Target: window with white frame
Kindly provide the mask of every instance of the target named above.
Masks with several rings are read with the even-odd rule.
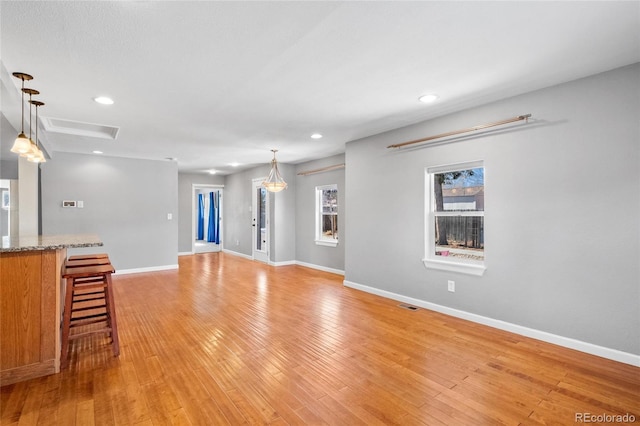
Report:
[[[317,245],[337,246],[338,242],[338,189],[336,184],[321,186],[316,187],[316,236],[315,241]]]
[[[426,254],[423,262],[427,268],[451,271],[477,275],[482,275],[485,269],[484,254],[484,228],[485,198],[484,165],[482,160],[464,163],[434,167],[427,167],[426,172],[426,233]]]

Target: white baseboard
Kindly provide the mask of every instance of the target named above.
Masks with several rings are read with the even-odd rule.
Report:
[[[174,265],[166,265],[150,267],[119,270],[116,271],[114,275],[122,275],[138,273],[153,272],[169,270],[177,269],[180,267],[176,264]]]
[[[246,259],[253,260],[253,258],[252,256],[237,252],[229,250],[230,249],[223,249],[222,252],[232,255],[242,257]]]
[[[344,276],[344,271],[313,264],[308,263],[295,260],[276,262],[269,261],[267,264],[271,266],[275,266],[277,267],[281,266],[294,265],[298,265],[327,272],[338,274]],[[255,260],[252,256],[237,252],[232,251],[227,249],[223,249],[222,252],[232,255],[239,256],[245,258],[249,260]]]
[[[191,251],[189,252],[179,252],[178,255],[179,256],[193,255],[195,253]]]
[[[294,261],[289,261],[273,262],[269,261],[268,264],[272,266],[282,266],[295,265],[296,263],[295,259]]]
[[[594,355],[631,365],[640,367],[640,355],[633,354],[605,347],[550,333],[526,327],[448,307],[405,296],[345,280],[343,282],[344,286],[362,291],[424,308],[462,319],[532,338]]]
[[[322,271],[337,274],[344,276],[344,271],[313,264],[308,263],[294,260],[290,260],[292,261],[270,262],[269,261],[269,265],[279,267],[277,266],[297,265]]]
[[[340,270],[322,266],[299,261],[295,261],[295,264],[306,267],[319,270],[344,276],[345,274],[343,270]]]

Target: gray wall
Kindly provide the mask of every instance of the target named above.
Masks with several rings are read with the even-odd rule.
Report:
[[[10,152],[10,150],[18,134],[18,130],[15,129],[6,118],[4,114],[0,112],[0,179],[18,179],[18,155]]]
[[[637,173],[640,162],[640,64],[630,66],[403,128],[346,144],[346,196],[349,203],[346,220],[347,245],[345,255],[346,281],[633,354],[640,354],[640,180]],[[423,267],[424,238],[425,167],[468,161],[484,159],[486,183],[486,273],[481,277],[430,270]],[[507,126],[439,145],[401,150],[389,150],[385,146],[527,113],[533,113],[532,123]],[[447,292],[447,279],[456,280],[456,293]]]
[[[345,168],[304,176],[298,176],[296,180],[296,244],[296,260],[302,262],[337,270],[344,271],[344,258],[346,239],[344,230],[346,206],[345,201]],[[315,187],[330,184],[338,184],[338,208],[339,242],[336,247],[321,246],[315,243],[315,200]],[[297,165],[296,173],[302,172],[345,163],[345,156],[343,154]]]
[[[4,189],[8,189],[12,186],[10,191],[11,197],[11,210],[0,209],[0,236],[17,234],[19,226],[18,210],[19,194],[17,181],[19,174],[18,161],[19,155],[9,152],[19,132],[10,124],[3,112],[0,112],[0,180],[10,180],[14,183],[7,182]],[[2,83],[2,96],[5,96],[6,90],[4,83]],[[11,229],[9,229],[9,217],[11,214]]]
[[[252,215],[251,209],[252,203],[252,179],[254,178],[267,176],[269,170],[267,165],[226,176],[223,209],[225,224],[223,228],[225,244],[225,249],[249,256],[252,256]]]
[[[43,234],[97,234],[104,243],[104,247],[69,251],[70,253],[103,250],[108,253],[117,270],[166,267],[177,265],[178,241],[178,182],[177,163],[169,161],[136,160],[103,156],[56,153],[55,158],[41,166]],[[62,200],[84,200],[84,209],[61,208]],[[167,219],[168,212],[174,216],[172,220]]]
[[[18,179],[18,167],[17,154],[15,161],[9,160],[3,160],[5,159],[0,160],[0,179]]]
[[[271,220],[270,229],[272,237],[270,242],[271,248],[270,260],[274,262],[291,262],[296,260],[296,180],[295,167],[287,164],[278,164],[279,170],[283,178],[287,184],[287,189],[277,193],[270,193]]]
[[[252,257],[252,180],[256,178],[265,178],[269,172],[269,164],[251,169],[226,176],[224,194],[224,202],[223,206],[225,225],[224,224],[225,249]],[[279,169],[283,177],[288,184],[288,188],[280,193],[269,193],[271,222],[270,227],[271,239],[270,243],[269,258],[270,262],[288,262],[295,261],[295,166],[279,163]]]
[[[186,173],[178,173],[178,249],[180,253],[192,252],[192,216],[194,213],[192,210],[192,184],[211,185],[224,185],[226,177],[218,175]],[[224,229],[224,219],[223,221],[223,231]]]

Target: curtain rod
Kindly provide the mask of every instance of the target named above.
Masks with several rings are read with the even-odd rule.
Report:
[[[432,136],[425,138],[410,141],[396,144],[389,145],[387,148],[400,148],[409,145],[428,141],[441,138],[474,131],[506,124],[518,121],[527,120],[531,117],[531,114],[524,114],[526,115],[521,115],[511,118],[495,122],[484,124],[479,125],[469,128],[453,131]]]
[[[346,167],[344,163],[340,164],[338,164],[318,169],[306,171],[298,173],[298,175],[302,175],[304,176],[312,174],[324,172],[342,168]]]

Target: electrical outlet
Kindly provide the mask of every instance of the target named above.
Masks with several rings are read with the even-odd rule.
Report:
[[[455,281],[451,280],[448,280],[448,291],[451,292],[455,292]]]

